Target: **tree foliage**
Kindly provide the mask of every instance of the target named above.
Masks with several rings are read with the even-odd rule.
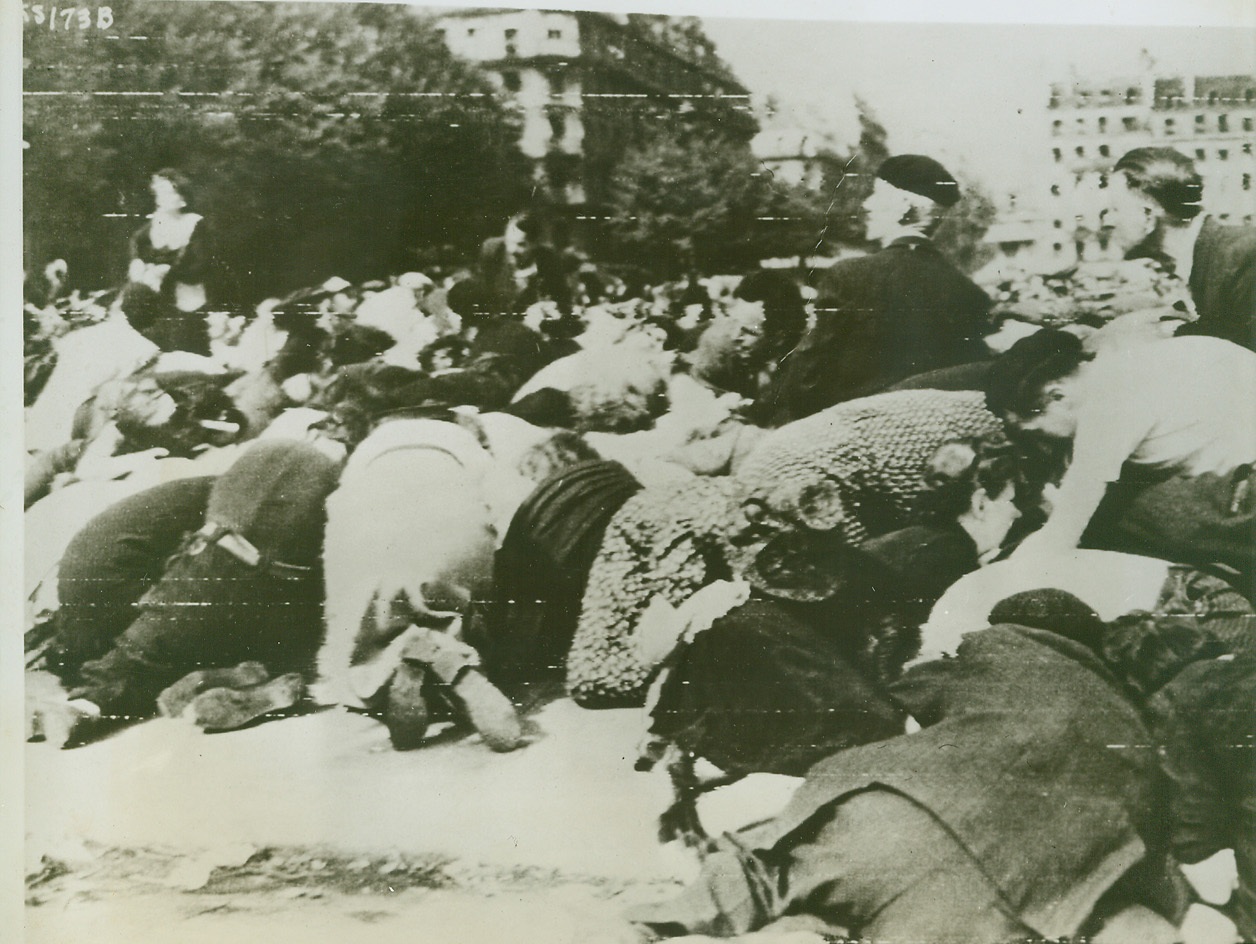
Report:
[[[114,1],[115,26],[110,31],[28,32],[24,49],[25,217],[28,267],[55,256],[66,257],[77,284],[93,287],[118,282],[125,268],[126,240],[152,208],[146,182],[155,169],[173,165],[191,177],[222,263],[221,295],[248,302],[337,274],[357,280],[413,264],[415,250],[448,244],[468,248],[500,224],[527,192],[527,166],[517,149],[518,128],[477,70],[451,57],[431,23],[401,5]]]
[[[861,139],[847,156],[826,150],[814,158],[824,169],[822,186],[817,190],[783,182],[753,156],[746,140],[702,132],[696,127],[664,122],[645,140],[627,150],[612,175],[609,198],[610,216],[607,229],[618,252],[629,260],[670,276],[692,268],[707,272],[745,269],[765,258],[823,255],[844,244],[860,245],[865,238],[861,204],[872,189],[872,175],[888,153],[885,146],[886,132],[865,104],[859,101]]]

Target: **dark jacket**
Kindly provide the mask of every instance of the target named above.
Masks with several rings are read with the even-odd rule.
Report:
[[[1256,351],[1256,228],[1223,225],[1210,217],[1204,221],[1195,246],[1189,286],[1199,316],[1198,320],[1179,329],[1177,335],[1204,335],[1222,338]]]
[[[481,248],[475,280],[485,294],[485,299],[492,314],[518,313],[539,300],[553,300],[564,313],[570,312],[573,299],[573,280],[579,264],[571,254],[543,244],[531,248],[526,265],[536,264],[536,271],[521,289],[515,282],[516,261],[509,257],[504,237],[494,237],[484,241]]]
[[[955,658],[917,666],[891,687],[891,693],[923,726],[919,732],[840,752],[814,766],[780,817],[745,835],[751,848],[767,850],[803,829],[816,814],[850,794],[877,785],[900,792],[928,809],[970,852],[1022,920],[1048,939],[1075,934],[1103,893],[1146,855],[1143,835],[1151,833],[1157,757],[1139,713],[1092,650],[1053,632],[1005,624],[969,636]]]
[[[818,288],[815,327],[782,362],[769,397],[774,426],[804,417],[834,404],[875,393],[908,376],[935,369],[983,359],[988,356],[981,339],[987,331],[988,296],[942,256],[928,239],[900,239],[877,253],[837,263],[822,276]]]

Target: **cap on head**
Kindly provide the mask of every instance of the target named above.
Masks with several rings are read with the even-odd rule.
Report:
[[[987,407],[995,415],[1005,415],[1010,412],[1023,413],[1032,406],[1044,384],[1070,374],[1088,357],[1079,338],[1070,332],[1054,329],[1043,329],[1018,341],[992,363],[987,373],[984,393]]]
[[[878,169],[876,176],[895,187],[927,198],[944,207],[952,207],[960,198],[960,189],[957,181],[938,161],[923,155],[906,154],[893,156],[885,160]]]

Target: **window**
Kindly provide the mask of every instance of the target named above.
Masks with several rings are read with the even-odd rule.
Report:
[[[1057,162],[1061,161],[1062,157],[1062,153],[1060,148],[1053,148],[1052,151],[1054,160]]]
[[[1175,134],[1175,119],[1171,118],[1166,118],[1164,124],[1164,132],[1166,136]]]
[[[469,37],[474,37],[476,33],[476,29],[473,27],[467,29],[466,35]]]
[[[566,76],[561,73],[550,73],[546,76],[549,85],[551,96],[561,96],[564,92],[566,88]]]
[[[1229,131],[1228,115],[1224,114],[1220,114],[1217,119],[1218,125],[1218,132],[1225,133]]]
[[[509,41],[514,39],[518,35],[518,30],[515,28],[509,28],[504,31],[505,39]]]
[[[1253,131],[1253,119],[1249,117],[1242,118],[1242,127],[1244,132],[1249,132]]]
[[[1228,160],[1229,153],[1227,149],[1222,148],[1218,150],[1217,155],[1218,159],[1223,161]]]
[[[1252,176],[1249,172],[1242,175],[1241,182],[1241,188],[1245,191],[1250,191],[1251,188]]]
[[[564,137],[566,130],[566,117],[565,113],[559,110],[552,110],[547,116],[551,130],[551,141],[559,141]]]
[[[1244,154],[1248,155],[1252,154],[1252,143],[1246,143],[1242,145],[1242,150]]]
[[[1058,242],[1053,243],[1053,251],[1057,253],[1061,252],[1063,248],[1062,244]]]
[[[1098,118],[1098,131],[1101,133],[1106,133],[1107,129],[1108,120],[1106,116],[1102,116]]]
[[[1195,158],[1201,161],[1206,159],[1206,152],[1204,148],[1199,148],[1195,150]]]
[[[1056,196],[1061,196],[1061,191],[1059,184],[1051,184],[1050,191],[1051,195]]]
[[[1130,87],[1126,89],[1125,100],[1126,104],[1134,104],[1140,97],[1140,90],[1136,87]]]
[[[1136,118],[1127,116],[1122,119],[1123,129],[1127,132],[1132,132],[1136,130],[1137,126],[1137,122]]]
[[[1053,121],[1052,126],[1052,134],[1057,135],[1061,134],[1063,121],[1058,119]]]
[[[548,39],[553,40],[558,40],[562,38],[562,31],[559,29],[550,29],[548,32]]]
[[[1213,105],[1217,104],[1219,99],[1219,94],[1215,90],[1208,93],[1207,100],[1208,104]]]
[[[1201,114],[1195,117],[1195,127],[1196,133],[1201,133],[1205,131],[1205,116]]]
[[[1244,91],[1244,101],[1247,103],[1252,103],[1256,98],[1256,89],[1249,88]]]
[[[504,71],[502,74],[504,88],[510,92],[519,92],[521,88],[521,78],[519,73],[515,71]]]
[[[1053,222],[1053,227],[1058,229],[1062,228],[1062,220],[1056,218]]]
[[[1079,146],[1075,148],[1075,152],[1076,156],[1080,158],[1085,156],[1085,150],[1083,146]]]
[[[1104,145],[1100,145],[1098,149],[1100,156],[1105,157],[1105,158],[1110,156],[1110,147],[1105,144]]]

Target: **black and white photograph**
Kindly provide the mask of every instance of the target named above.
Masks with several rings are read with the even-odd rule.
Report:
[[[1256,938],[1256,9],[1246,0],[1135,2],[565,2],[553,8],[268,0],[82,0],[14,3],[3,18],[15,68],[4,73],[12,270],[21,251],[22,328],[5,328],[4,643],[5,789],[15,901],[2,937],[34,944],[644,944],[725,940],[756,944],[1240,944]]]

